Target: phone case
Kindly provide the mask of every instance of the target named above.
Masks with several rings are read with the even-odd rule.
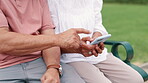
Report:
[[[99,44],[101,42],[105,42],[107,39],[111,37],[111,34],[106,35],[102,36],[101,36],[97,38],[89,44],[92,45]]]

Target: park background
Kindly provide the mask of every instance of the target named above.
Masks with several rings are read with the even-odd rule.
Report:
[[[141,65],[145,63],[148,63],[148,0],[104,0],[104,3],[102,12],[103,20],[103,24],[106,28],[109,33],[113,35],[112,36],[109,40],[121,41],[125,41],[129,42],[132,46],[134,50],[134,58],[132,59],[132,63],[133,63],[140,66]],[[120,47],[119,54],[123,57],[121,58],[125,58],[126,53],[125,52],[123,47]]]

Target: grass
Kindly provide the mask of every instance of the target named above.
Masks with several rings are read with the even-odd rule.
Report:
[[[136,62],[143,63],[148,62],[148,13],[147,8],[148,10],[148,5],[143,5],[127,4],[107,3],[105,3],[103,7],[103,12],[102,10],[103,18],[103,24],[106,28],[108,32],[112,34],[112,38],[111,36],[110,40],[122,41],[126,41],[130,43],[134,49],[134,53],[135,55],[132,61],[132,62]],[[121,55],[123,55],[126,53],[122,50],[120,52]],[[120,48],[122,49],[124,48]]]

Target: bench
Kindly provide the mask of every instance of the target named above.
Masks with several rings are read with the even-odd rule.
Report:
[[[122,41],[109,41],[109,40],[103,43],[106,45],[111,45],[111,51],[113,54],[113,55],[117,57],[127,64],[134,69],[139,72],[139,74],[143,77],[144,81],[147,81],[148,79],[148,74],[141,68],[135,65],[130,62],[132,59],[134,55],[134,52],[132,47],[128,42]],[[119,46],[123,46],[124,47],[126,52],[126,56],[125,60],[122,60],[120,56],[119,55],[118,50]]]

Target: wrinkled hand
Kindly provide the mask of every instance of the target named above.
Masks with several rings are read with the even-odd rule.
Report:
[[[90,41],[90,42],[94,41],[97,37],[102,36],[102,34],[98,32],[95,32],[92,37],[93,38],[87,37],[82,38],[82,45],[81,43],[82,54],[86,57],[94,55],[94,56],[98,56],[98,55],[100,52],[101,54],[104,49],[104,43],[102,42],[98,44],[94,45],[90,45],[86,44],[86,41]]]
[[[81,47],[81,54],[82,54],[86,57],[88,57],[94,55],[93,53],[92,55],[92,51],[95,49],[95,45],[90,45],[85,42],[89,41],[93,41],[92,40],[90,37],[83,37],[81,40],[81,45],[80,43]]]
[[[79,49],[81,49],[81,45],[80,47],[81,42],[80,38],[78,34],[81,33],[87,34],[91,33],[87,30],[82,28],[74,28],[70,29],[62,33],[58,34],[58,41],[60,42],[59,45],[61,49],[62,52],[65,53],[82,53],[82,50]]]
[[[104,49],[104,43],[102,42],[100,43],[95,45],[95,49],[93,49],[92,53],[96,56],[98,56],[98,53],[102,53],[102,52]],[[98,32],[95,32],[92,37],[93,39],[93,40],[100,36],[102,36],[102,34]]]
[[[42,83],[60,83],[60,79],[58,70],[54,68],[49,68],[51,69],[48,69],[42,77],[41,80]]]

